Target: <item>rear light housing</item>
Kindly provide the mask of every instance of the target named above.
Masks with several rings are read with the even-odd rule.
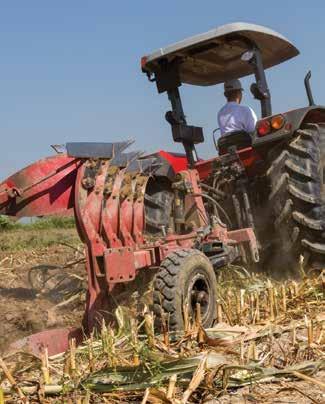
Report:
[[[274,130],[278,130],[280,129],[284,126],[285,120],[283,115],[277,115],[271,118],[271,125]]]
[[[257,132],[260,137],[264,136],[270,133],[271,131],[271,125],[269,121],[270,120],[263,120],[259,122],[257,126]]]
[[[270,118],[259,121],[256,128],[258,136],[261,137],[265,136],[273,132],[281,129],[285,124],[285,119],[283,115],[277,115]]]

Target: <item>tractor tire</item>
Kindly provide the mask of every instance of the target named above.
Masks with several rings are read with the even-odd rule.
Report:
[[[216,288],[217,282],[215,273],[212,265],[209,260],[204,254],[197,250],[184,250],[186,249],[173,252],[165,258],[155,276],[153,287],[153,293],[154,311],[158,326],[163,313],[168,315],[169,320],[168,324],[171,331],[179,331],[184,329],[183,309],[188,302],[189,318],[195,319],[195,313],[196,303],[200,303],[201,307],[201,314],[202,326],[206,328],[211,327],[216,317],[216,305],[217,295]]]
[[[152,236],[160,237],[164,235],[163,229],[166,231],[171,224],[172,212],[174,195],[172,190],[170,181],[164,177],[153,177],[149,179],[144,199],[145,213],[145,233]]]
[[[287,268],[290,268],[290,275],[298,275],[300,271],[299,266],[300,254],[304,257],[304,264],[313,267],[322,266],[325,262],[325,197],[324,180],[325,158],[325,124],[306,124],[303,128],[296,131],[295,135],[283,149],[283,144],[278,146],[270,153],[271,163],[267,172],[271,190],[269,197],[270,207],[272,214],[275,235],[277,240],[276,254],[280,261],[273,258],[274,262],[284,264],[284,259],[286,259]],[[279,270],[283,271],[283,265]]]

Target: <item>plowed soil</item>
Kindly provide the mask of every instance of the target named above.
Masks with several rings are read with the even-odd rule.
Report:
[[[24,237],[22,232],[8,234],[13,246],[12,250],[0,251],[0,311],[1,315],[0,338],[0,351],[4,351],[11,342],[44,329],[80,325],[84,309],[85,283],[85,267],[83,261],[83,248],[75,242],[77,238],[75,231],[70,229],[60,230],[43,230],[34,235],[42,239],[50,232],[59,234],[57,245],[51,245],[47,247],[27,248],[20,249],[19,244]],[[70,244],[65,241],[70,239],[74,242]],[[64,239],[64,245],[58,243]],[[0,237],[7,237],[3,233]],[[17,245],[13,242],[17,238]]]
[[[76,233],[73,229],[54,229],[29,232],[16,232],[0,233],[0,312],[1,316],[0,333],[0,353],[7,352],[10,344],[14,341],[36,332],[51,328],[80,326],[84,310],[86,286],[86,275],[83,250]],[[271,383],[258,383],[225,392],[218,397],[212,394],[205,399],[204,403],[312,403],[325,402],[324,388],[325,372],[321,371],[308,380],[294,380],[287,378],[276,379]],[[271,337],[258,343],[257,350],[263,358],[262,362],[270,360],[270,364],[280,369],[284,366],[282,362],[293,356],[292,335],[291,331],[276,337]],[[296,363],[308,359],[313,361],[324,360],[321,323],[314,324],[314,345],[305,349],[308,333],[306,328],[297,329],[296,351],[304,354]],[[312,295],[306,300],[297,298],[294,303],[290,303],[287,315],[299,323],[307,316],[314,318],[324,314],[324,300],[317,301]],[[112,402],[130,402],[126,392],[125,397],[116,395]],[[103,402],[101,395],[94,395],[91,402]],[[141,391],[132,402],[141,402],[144,392]],[[193,396],[190,402],[200,402],[200,392]],[[62,402],[60,398],[48,398],[45,402]],[[7,402],[18,402],[15,396]],[[128,296],[132,295],[128,284]]]

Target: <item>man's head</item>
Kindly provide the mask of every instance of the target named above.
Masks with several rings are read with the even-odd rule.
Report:
[[[240,80],[236,79],[232,79],[234,80],[229,80],[224,83],[224,94],[227,99],[228,102],[232,102],[230,101],[237,102],[239,105],[242,99],[242,94],[243,88],[242,88]]]

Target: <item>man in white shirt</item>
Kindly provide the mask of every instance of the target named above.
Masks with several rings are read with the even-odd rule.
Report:
[[[242,90],[241,82],[237,79],[227,81],[224,83],[224,94],[227,100],[227,102],[221,109],[218,114],[218,122],[221,133],[221,136],[227,133],[235,131],[241,131],[252,132],[254,131],[257,120],[256,114],[250,107],[246,106],[240,105],[242,98]]]

